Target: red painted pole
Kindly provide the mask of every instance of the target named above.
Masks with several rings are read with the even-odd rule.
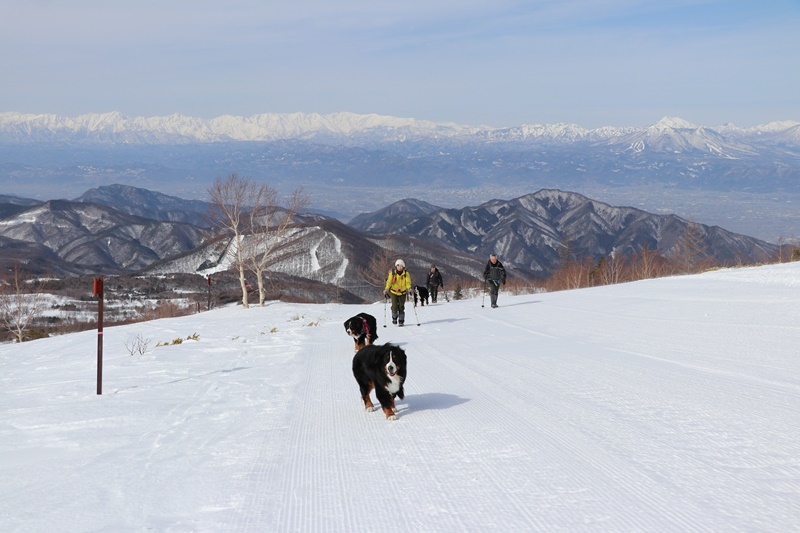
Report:
[[[103,355],[103,314],[104,292],[103,281],[105,277],[101,276],[94,279],[94,295],[98,297],[98,333],[97,366],[97,395],[102,395],[102,377]]]

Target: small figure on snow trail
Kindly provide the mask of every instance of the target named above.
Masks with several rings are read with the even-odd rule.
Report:
[[[443,290],[443,279],[441,274],[436,267],[435,264],[431,264],[430,272],[428,273],[426,285],[428,289],[432,304],[437,302],[438,289],[440,286]]]
[[[506,272],[502,264],[498,259],[496,254],[492,253],[490,256],[484,271],[484,284],[488,283],[489,287],[491,307],[496,309],[497,305],[497,301],[500,285],[506,283]]]
[[[389,273],[386,281],[384,293],[384,298],[391,298],[392,323],[396,325],[403,326],[405,319],[405,303],[408,291],[412,289],[412,281],[410,273],[405,268],[405,262],[401,259],[397,259],[395,266]]]

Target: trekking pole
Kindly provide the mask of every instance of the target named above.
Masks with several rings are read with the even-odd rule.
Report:
[[[418,317],[416,307],[417,307],[416,303],[416,299],[415,299],[413,307],[415,316],[417,322],[417,326],[420,326],[419,318]]]
[[[481,307],[484,307],[485,298],[487,286],[487,280],[484,280],[483,290],[483,294]]]
[[[386,322],[387,318],[387,303],[388,297],[387,299],[385,292],[384,295],[384,322],[383,327],[386,328],[387,326]]]

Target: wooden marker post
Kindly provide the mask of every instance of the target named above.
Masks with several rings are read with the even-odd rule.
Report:
[[[105,277],[101,276],[97,278],[94,278],[93,291],[93,295],[98,297],[98,328],[97,363],[97,395],[102,395],[102,377],[103,355],[103,314],[104,292],[103,281]]]
[[[211,310],[211,285],[212,283],[211,278],[211,274],[207,275],[208,293],[208,297],[207,310]]]

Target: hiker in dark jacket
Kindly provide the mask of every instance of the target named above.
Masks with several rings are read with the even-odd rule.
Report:
[[[496,309],[499,289],[500,285],[506,283],[506,272],[502,264],[498,259],[496,254],[491,254],[484,271],[484,283],[489,285],[491,307]]]
[[[441,274],[433,263],[431,266],[430,272],[428,273],[426,285],[428,289],[431,298],[432,304],[437,302],[438,287],[443,287],[443,280]]]

